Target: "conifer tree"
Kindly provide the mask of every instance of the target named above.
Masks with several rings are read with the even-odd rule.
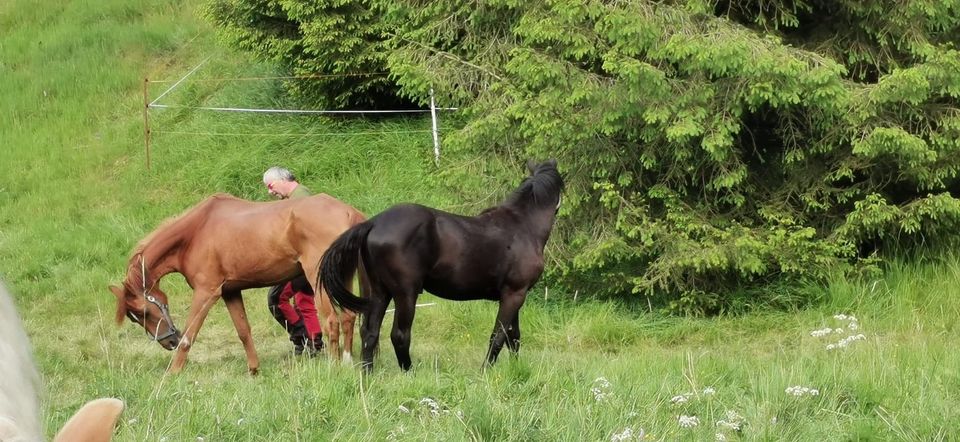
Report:
[[[564,0],[398,1],[214,0],[208,10],[228,42],[284,65],[313,72],[347,72],[354,68],[390,72],[379,83],[327,84],[313,91],[339,104],[401,100],[426,103],[431,87],[443,104],[459,107],[463,126],[445,136],[446,148],[504,159],[557,157],[569,184],[551,259],[552,277],[598,293],[662,295],[678,310],[709,313],[728,305],[730,293],[796,279],[823,279],[838,271],[858,269],[889,256],[888,249],[955,238],[960,217],[957,174],[960,161],[960,0],[845,1],[809,0],[628,1]],[[486,172],[512,177],[515,170],[497,172],[492,168]],[[767,291],[752,290],[760,302]]]

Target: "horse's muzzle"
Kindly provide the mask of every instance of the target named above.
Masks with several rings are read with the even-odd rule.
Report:
[[[181,335],[178,331],[174,333],[161,339],[156,340],[164,349],[169,350],[174,350],[178,345],[181,339]]]

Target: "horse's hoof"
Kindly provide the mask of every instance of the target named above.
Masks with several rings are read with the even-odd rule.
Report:
[[[250,367],[249,369],[249,373],[251,376],[255,376],[258,375],[258,367]]]
[[[350,352],[346,351],[344,351],[342,355],[342,360],[343,362],[348,364],[352,364],[352,356]]]

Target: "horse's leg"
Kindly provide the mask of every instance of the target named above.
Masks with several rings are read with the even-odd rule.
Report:
[[[232,291],[230,292],[225,292],[222,296],[238,334],[238,336],[244,347],[247,359],[249,372],[252,376],[258,374],[259,362],[252,337],[251,330],[246,314],[242,296],[240,291]]]
[[[219,297],[219,291],[206,292],[199,290],[195,290],[193,299],[189,310],[185,329],[182,337],[176,348],[176,353],[172,363],[168,371],[172,373],[177,373],[181,371],[185,365],[188,353],[194,342],[203,322],[212,306]]]
[[[352,350],[355,331],[356,313],[352,311],[344,309],[341,313],[340,317],[342,330],[344,334],[344,340],[343,359],[348,362],[352,362]],[[358,264],[356,274],[356,278],[360,289],[359,296],[366,298],[370,298],[372,290],[361,260]],[[350,287],[354,281],[352,276],[345,279],[345,286]]]
[[[321,287],[320,291],[315,291],[316,295],[315,300],[318,305],[318,309],[320,313],[320,317],[323,318],[324,334],[328,335],[329,345],[329,355],[338,361],[341,357],[340,352],[340,321],[328,295],[325,290]]]
[[[380,331],[385,312],[389,301],[385,291],[380,287],[376,290],[370,292],[370,309],[368,314],[362,316],[361,331],[360,329],[362,348],[361,354],[362,358],[362,366],[365,372],[371,372],[373,367],[373,360],[378,348]]]
[[[407,371],[411,368],[412,363],[409,351],[412,325],[414,319],[417,294],[410,292],[400,292],[394,297],[395,311],[394,324],[391,336],[391,340],[393,344],[399,365],[402,370]]]
[[[314,292],[314,301],[317,306],[318,312],[318,317],[321,318],[321,326],[323,329],[323,334],[327,336],[328,340],[328,349],[329,355],[335,359],[339,360],[340,356],[339,346],[340,322],[328,295],[319,282],[318,273],[319,268],[307,266],[311,268],[304,268],[305,277],[312,287]],[[318,258],[315,262],[319,262]]]
[[[340,323],[343,328],[343,358],[350,362],[353,358],[353,335],[357,320],[357,314],[349,310],[344,310],[340,316]],[[357,280],[357,285],[361,289],[359,294],[361,298],[370,298],[373,293],[373,287],[370,286],[370,276],[363,264],[362,258],[357,264],[356,276]],[[344,284],[349,288],[353,283],[353,276],[344,279]],[[362,335],[360,340],[363,341]]]
[[[501,299],[497,317],[495,323],[494,329],[490,339],[490,344],[487,355],[486,366],[491,365],[496,362],[498,356],[507,338],[508,331],[513,325],[515,318],[518,322],[518,313],[525,300],[526,290],[515,290],[505,292]],[[519,329],[517,329],[517,336],[519,339]]]
[[[507,330],[507,340],[506,344],[510,350],[514,355],[517,355],[520,349],[520,338],[519,315],[519,310],[518,310],[510,326]]]
[[[343,344],[342,357],[345,362],[352,363],[352,349],[355,330],[356,314],[349,310],[343,310],[340,317],[340,323],[343,335]]]

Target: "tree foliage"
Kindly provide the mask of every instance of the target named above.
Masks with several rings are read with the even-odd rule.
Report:
[[[401,98],[424,104],[432,87],[442,103],[460,107],[464,126],[445,137],[446,146],[507,157],[558,157],[569,183],[554,253],[553,277],[603,294],[667,294],[677,309],[700,312],[722,308],[730,292],[788,279],[823,279],[837,271],[857,269],[882,257],[883,247],[947,238],[956,232],[960,215],[957,174],[960,163],[960,55],[960,0],[913,0],[862,2],[825,0],[633,1],[560,0],[400,1],[213,0],[209,12],[231,43],[283,64],[316,72],[348,72],[352,69],[382,69],[391,75],[376,85],[336,85],[323,91],[327,97],[362,97],[369,102]]]
[[[286,85],[289,92],[306,103],[321,107],[333,106],[344,107],[375,107],[406,102],[398,99],[397,86],[389,80],[385,68],[386,52],[385,41],[380,37],[388,29],[376,4],[368,2],[328,0],[304,1],[269,0],[217,0],[206,3],[203,13],[217,27],[219,35],[227,44],[252,53],[262,59],[275,62],[295,76],[317,76],[306,80],[289,80]]]

